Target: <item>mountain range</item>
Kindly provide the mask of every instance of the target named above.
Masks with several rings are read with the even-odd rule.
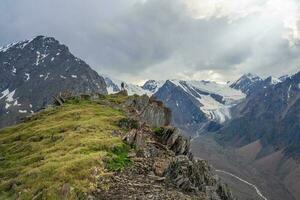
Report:
[[[268,172],[270,163],[275,166],[271,174],[278,174],[295,199],[300,198],[300,192],[295,189],[295,182],[300,179],[300,168],[298,164],[300,158],[300,72],[293,75],[286,75],[279,78],[272,77],[262,78],[254,74],[247,73],[233,83],[222,84],[211,81],[197,80],[148,80],[142,87],[95,72],[87,63],[73,55],[67,47],[55,39],[50,37],[39,36],[30,40],[14,43],[0,49],[0,128],[17,123],[25,117],[40,110],[53,102],[53,96],[66,92],[76,95],[85,94],[113,94],[121,91],[121,83],[125,82],[125,88],[129,95],[147,95],[163,102],[172,112],[171,124],[181,129],[183,133],[193,139],[202,134],[213,134],[220,145],[231,147],[241,150],[243,156],[256,165]]]

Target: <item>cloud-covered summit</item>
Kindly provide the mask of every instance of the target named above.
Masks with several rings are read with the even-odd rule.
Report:
[[[86,1],[74,0],[45,0],[41,1],[33,0],[22,1],[18,0],[2,0],[0,7],[0,46],[16,41],[32,37],[39,34],[53,36],[62,42],[67,44],[74,53],[85,60],[99,72],[109,74],[128,81],[136,82],[148,79],[182,78],[193,79],[209,79],[219,81],[231,80],[246,72],[254,72],[260,75],[265,76],[270,74],[276,76],[287,73],[293,73],[299,70],[300,52],[299,44],[300,34],[300,3],[296,0],[249,0],[245,1],[231,0],[118,0],[111,1],[101,0],[90,0]]]

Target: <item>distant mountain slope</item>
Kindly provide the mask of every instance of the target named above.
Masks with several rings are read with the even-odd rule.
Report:
[[[105,80],[94,71],[83,61],[73,55],[66,46],[61,44],[56,39],[49,37],[39,36],[31,40],[27,40],[9,45],[0,49],[0,127],[15,123],[22,117],[30,113],[37,111],[51,102],[53,96],[61,92],[69,91],[75,94],[90,93],[100,93],[107,94]]]
[[[230,108],[246,96],[241,92],[231,88],[227,85],[223,85],[207,81],[190,81],[168,80],[164,85],[160,87],[154,95],[157,99],[162,101],[173,111],[173,123],[182,128],[189,131],[203,128],[212,130],[218,128],[219,125],[231,118]]]
[[[146,81],[144,85],[141,87],[145,90],[146,90],[150,91],[153,94],[157,92],[159,89],[159,88],[163,86],[163,84],[167,81],[159,81],[153,80],[150,80]]]
[[[300,156],[300,110],[300,72],[286,79],[285,81],[274,84],[264,88],[256,93],[251,95],[244,101],[236,106],[240,116],[233,120],[221,130],[222,136],[223,134],[222,140],[229,141],[237,145],[245,145],[260,139],[266,148],[270,146],[276,149],[285,149],[286,153],[291,156]]]
[[[236,81],[230,85],[230,87],[235,89],[240,90],[244,93],[248,95],[254,91],[255,90],[256,90],[258,84],[260,84],[263,80],[263,79],[256,75],[249,73],[244,75]]]

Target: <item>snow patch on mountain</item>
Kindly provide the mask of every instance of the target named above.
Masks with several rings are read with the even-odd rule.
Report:
[[[2,96],[1,95],[0,100],[5,97],[9,94],[9,89],[7,89],[1,92]]]
[[[231,118],[230,109],[232,106],[236,105],[236,103],[245,98],[245,94],[240,91],[231,88],[226,84],[219,84],[215,82],[207,81],[190,81],[172,80],[171,82],[178,87],[182,89],[188,94],[199,102],[199,107],[206,115],[210,119],[222,123]]]

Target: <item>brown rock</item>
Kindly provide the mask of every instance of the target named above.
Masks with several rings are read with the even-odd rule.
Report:
[[[160,160],[156,160],[153,165],[153,169],[155,174],[158,176],[164,176],[165,173],[169,167],[170,163],[170,160],[168,159],[158,159]]]

